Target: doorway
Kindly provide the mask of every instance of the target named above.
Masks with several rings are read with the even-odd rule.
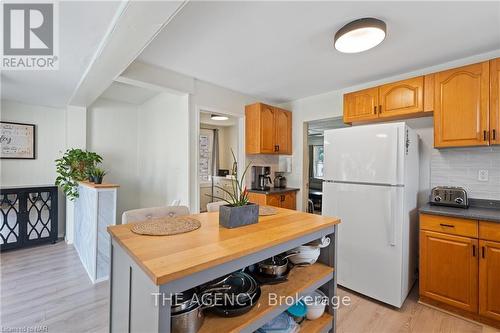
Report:
[[[324,131],[334,129],[350,126],[344,123],[342,117],[330,118],[306,122],[306,130],[307,136],[304,154],[304,167],[303,176],[306,192],[304,196],[304,207],[307,207],[307,212],[320,215],[322,211],[323,201],[323,189],[324,147]]]
[[[233,188],[234,174],[239,171],[241,166],[234,163],[233,152],[238,161],[245,161],[240,157],[243,150],[241,146],[243,141],[242,137],[243,133],[244,120],[242,115],[237,115],[213,109],[200,107],[198,110],[199,119],[197,153],[197,182],[196,207],[199,212],[206,212],[208,203],[219,201],[226,199],[226,193],[220,188],[229,189]]]

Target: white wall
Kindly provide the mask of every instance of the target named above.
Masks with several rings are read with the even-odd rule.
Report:
[[[188,95],[183,96],[166,93],[162,93],[138,107],[138,170],[140,201],[141,207],[159,206],[169,204],[174,200],[180,200],[182,205],[189,205],[189,132]]]
[[[188,102],[187,95],[182,96],[164,92],[157,95],[141,105],[137,105],[100,98],[88,108],[87,128],[87,148],[98,153],[103,156],[103,167],[109,172],[105,177],[105,181],[119,184],[117,207],[117,222],[121,222],[121,216],[124,211],[132,209],[166,205],[176,199],[181,200],[181,204],[188,204],[189,200],[188,192],[189,186],[188,179],[189,175],[188,154]]]
[[[189,141],[188,143],[189,155],[188,163],[189,167],[189,204],[193,211],[199,207],[199,192],[197,175],[198,161],[198,150],[199,114],[200,110],[209,111],[214,111],[235,116],[244,116],[244,106],[260,100],[256,98],[243,94],[166,69],[149,65],[135,61],[129,67],[119,78],[123,82],[140,86],[164,90],[176,91],[185,94],[189,94],[188,101],[189,108],[188,129]],[[244,167],[242,161],[244,158],[244,133],[243,126],[238,126],[239,147],[239,168]]]
[[[292,173],[288,175],[288,185],[295,187],[304,188],[303,173],[303,164],[304,134],[303,130],[304,126],[304,122],[334,117],[341,116],[343,112],[343,95],[344,93],[416,76],[456,67],[495,58],[500,56],[500,50],[486,53],[426,68],[408,73],[402,73],[402,74],[363,84],[314,96],[304,98],[280,105],[293,112],[293,169]],[[421,171],[420,178],[419,201],[421,203],[427,201],[430,185],[430,165],[431,155],[433,151],[433,126],[432,119],[416,119],[409,122],[410,126],[416,127],[417,131],[421,138],[420,147],[421,151],[420,166]],[[297,199],[297,208],[302,210],[302,200]],[[304,195],[302,190],[298,196]]]
[[[55,108],[25,104],[3,100],[1,102],[1,113],[0,118],[4,121],[27,123],[36,125],[36,145],[35,149],[36,153],[36,160],[1,160],[1,173],[0,182],[2,186],[23,185],[53,185],[57,176],[54,160],[60,157],[66,148],[65,137],[66,137],[65,122],[66,109],[60,108]],[[58,232],[61,237],[65,230],[65,206],[63,194],[60,191],[58,207],[59,209]]]
[[[88,108],[87,125],[87,149],[99,153],[103,158],[103,167],[108,173],[103,180],[106,182],[119,184],[120,186],[117,192],[117,220],[121,222],[121,216],[124,211],[131,209],[139,208],[138,191],[139,182],[137,178],[138,152],[137,146],[138,138],[138,109],[136,105],[99,98]]]

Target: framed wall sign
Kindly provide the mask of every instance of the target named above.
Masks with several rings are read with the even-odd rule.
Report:
[[[0,159],[35,159],[35,124],[27,124],[10,122],[0,121],[0,145],[1,149],[0,154]]]

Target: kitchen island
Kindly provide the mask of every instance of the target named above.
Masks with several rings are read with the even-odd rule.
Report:
[[[337,226],[341,220],[278,208],[278,214],[259,218],[259,223],[235,229],[219,228],[218,213],[205,213],[192,216],[201,222],[201,228],[191,232],[172,236],[146,236],[132,233],[131,224],[108,227],[111,238],[111,259],[110,332],[170,332],[170,299],[158,302],[158,294],[169,295],[184,291],[325,236],[332,238],[330,245],[322,249],[318,262],[308,267],[296,267],[291,271],[287,282],[275,285],[264,285],[257,305],[244,315],[228,318],[207,314],[200,332],[253,332],[288,308],[287,304],[270,304],[268,300],[271,292],[281,296],[300,297],[320,287],[331,300],[336,294],[336,274],[334,269],[336,262]],[[303,322],[305,332],[326,332],[335,330],[336,311],[331,301],[326,313],[317,320]]]

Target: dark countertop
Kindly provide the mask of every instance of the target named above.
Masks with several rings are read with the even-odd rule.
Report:
[[[265,191],[259,190],[257,190],[251,189],[247,191],[254,193],[266,194],[277,194],[291,192],[298,191],[301,189],[297,188],[292,188],[288,187],[284,188],[277,188],[271,187],[270,190]]]
[[[493,200],[471,199],[469,201],[469,209],[439,206],[427,204],[420,208],[418,212],[422,213],[436,215],[455,217],[469,219],[497,222],[500,222],[500,201]]]

